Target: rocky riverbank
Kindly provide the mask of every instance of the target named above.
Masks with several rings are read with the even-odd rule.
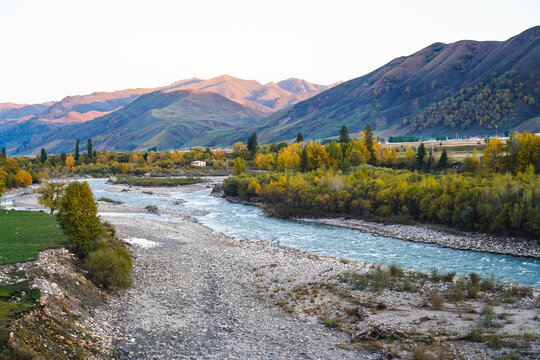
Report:
[[[433,356],[468,359],[489,359],[500,355],[501,351],[490,348],[486,343],[470,341],[471,329],[484,322],[486,309],[494,312],[498,331],[518,345],[522,358],[534,358],[534,353],[540,349],[536,335],[538,331],[538,294],[532,289],[508,302],[501,301],[504,288],[478,291],[472,298],[467,295],[456,301],[443,300],[441,305],[432,305],[432,294],[450,294],[455,292],[455,278],[437,279],[414,272],[397,272],[397,276],[376,265],[308,253],[263,242],[238,241],[218,234],[193,221],[172,222],[105,216],[115,227],[119,236],[131,243],[135,263],[133,288],[109,306],[97,311],[97,319],[115,334],[115,357],[122,359],[220,358],[281,359],[299,358],[326,359],[412,357],[415,351],[425,351]],[[380,288],[374,282],[378,271],[385,275]]]
[[[481,233],[476,233],[455,231],[451,231],[435,225],[417,225],[385,224],[357,219],[334,218],[326,219],[314,219],[302,218],[301,221],[317,223],[348,228],[362,231],[385,237],[392,237],[408,241],[423,243],[435,244],[442,247],[446,247],[461,250],[467,250],[481,252],[510,255],[535,258],[540,258],[540,241],[538,240],[513,237],[507,237],[497,236]]]

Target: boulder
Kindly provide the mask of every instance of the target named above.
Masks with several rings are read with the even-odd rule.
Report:
[[[158,207],[154,205],[148,205],[144,208],[149,212],[154,214],[158,214],[159,215],[158,211]]]

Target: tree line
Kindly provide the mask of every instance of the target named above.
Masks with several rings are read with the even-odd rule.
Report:
[[[431,174],[362,165],[347,172],[335,171],[331,168],[321,168],[308,172],[272,172],[231,177],[226,180],[224,186],[226,195],[259,200],[270,215],[281,217],[313,217],[340,216],[365,219],[428,222],[449,225],[460,229],[484,231],[493,233],[510,232],[540,238],[540,177],[530,171],[514,176],[510,174],[494,174],[490,178],[478,175],[449,173]]]

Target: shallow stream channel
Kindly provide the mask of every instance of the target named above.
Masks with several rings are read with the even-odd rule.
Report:
[[[138,206],[155,205],[159,208],[175,209],[188,212],[201,223],[215,231],[236,239],[246,239],[252,241],[264,241],[309,252],[372,263],[388,265],[396,264],[408,269],[413,269],[428,272],[435,268],[439,273],[454,272],[459,275],[467,275],[471,272],[476,272],[485,277],[494,276],[501,281],[518,283],[540,288],[540,260],[511,256],[450,249],[428,244],[409,242],[398,239],[378,236],[357,230],[308,222],[278,219],[265,216],[258,207],[228,202],[227,200],[210,195],[210,189],[186,193],[171,191],[169,195],[163,195],[148,193],[121,192],[114,188],[119,186],[108,184],[103,178],[89,181],[96,198],[105,197]],[[148,213],[127,214],[122,212],[121,216],[144,217],[154,218],[158,221],[182,221],[174,215],[156,215]],[[115,214],[106,213],[110,216]]]

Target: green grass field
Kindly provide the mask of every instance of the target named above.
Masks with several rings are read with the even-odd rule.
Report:
[[[66,238],[57,222],[56,217],[39,212],[21,211],[12,211],[0,210],[0,265],[36,259],[38,251],[49,248],[61,245],[66,241]]]

